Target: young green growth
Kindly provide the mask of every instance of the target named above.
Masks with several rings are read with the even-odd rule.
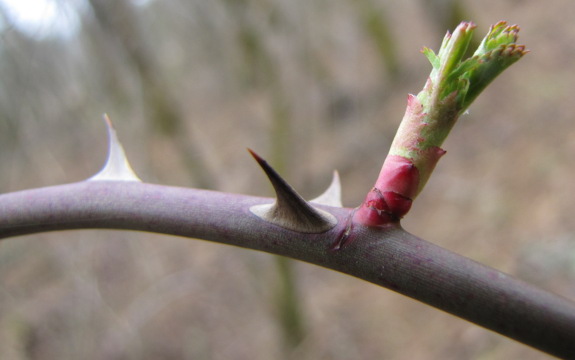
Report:
[[[506,22],[500,22],[492,26],[486,36],[471,57],[463,59],[471,40],[475,26],[472,22],[462,22],[452,34],[447,33],[437,54],[427,47],[422,50],[432,65],[432,71],[422,91],[416,96],[410,94],[408,98],[406,112],[375,184],[363,203],[356,211],[353,221],[364,225],[375,226],[398,222],[410,209],[413,199],[420,193],[438,161],[445,152],[441,146],[458,118],[470,105],[486,86],[504,70],[527,53],[525,46],[516,44],[519,29],[517,25],[508,26]]]

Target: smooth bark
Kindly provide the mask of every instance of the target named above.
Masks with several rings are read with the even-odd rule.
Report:
[[[403,294],[553,355],[565,358],[575,358],[575,303],[537,288],[493,269],[439,247],[410,234],[397,225],[376,228],[354,225],[344,247],[338,250],[333,250],[346,228],[352,209],[318,206],[337,217],[337,225],[324,233],[305,234],[285,229],[265,221],[250,212],[249,208],[255,204],[273,203],[273,199],[193,189],[180,188],[133,182],[111,181],[92,181],[30,190],[0,195],[0,238],[49,231],[94,228],[121,229],[153,232],[208,240],[285,256],[315,264],[357,277]]]

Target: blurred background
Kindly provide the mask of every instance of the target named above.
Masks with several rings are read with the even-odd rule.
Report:
[[[407,94],[419,92],[431,67],[419,51],[424,45],[437,50],[445,32],[465,19],[477,23],[476,41],[480,41],[490,25],[502,20],[521,25],[520,39],[532,52],[500,76],[462,117],[444,147],[448,151],[403,225],[407,230],[427,240],[569,298],[575,299],[575,196],[573,192],[575,137],[572,105],[575,88],[575,3],[568,0],[543,2],[532,0],[402,0],[155,0],[48,0],[31,2],[32,8],[19,8],[29,1],[0,1],[0,193],[78,181],[95,174],[105,161],[107,142],[102,113],[110,114],[136,173],[148,182],[271,197],[272,189],[244,148],[251,147],[271,162],[304,197],[315,197],[328,185],[333,169],[340,170],[345,206],[356,207],[373,184],[404,111]],[[34,235],[0,242],[0,358],[10,359],[547,359],[546,355],[393,292],[353,278],[304,263],[279,260],[270,255],[202,241],[143,233],[89,230]]]

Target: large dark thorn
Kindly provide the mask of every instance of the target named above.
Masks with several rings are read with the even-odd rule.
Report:
[[[272,204],[257,205],[250,208],[250,211],[262,219],[287,229],[304,233],[319,233],[324,232],[332,228],[336,225],[337,221],[335,217],[327,212],[314,207],[300,196],[266,161],[249,148],[248,150],[264,171],[272,184],[276,193],[276,201]]]

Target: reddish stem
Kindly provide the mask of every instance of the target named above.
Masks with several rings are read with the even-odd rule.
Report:
[[[389,155],[386,159],[383,165],[379,176],[373,188],[367,195],[363,203],[356,212],[352,221],[369,226],[380,226],[398,222],[410,209],[413,199],[417,194],[419,183],[419,172],[413,162],[404,157],[396,155]]]

